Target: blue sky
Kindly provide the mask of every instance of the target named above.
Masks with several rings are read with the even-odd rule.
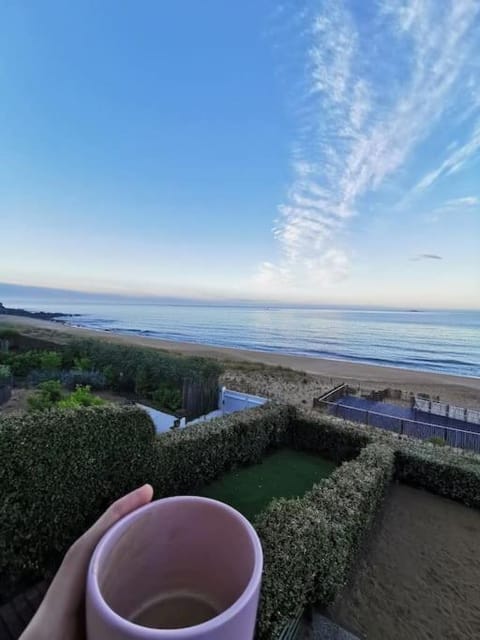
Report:
[[[0,255],[0,282],[141,295],[234,298],[304,302],[480,308],[480,0],[381,0],[369,2],[333,0],[278,2],[272,0],[148,2],[44,2],[3,2],[0,11],[0,215],[3,233]]]

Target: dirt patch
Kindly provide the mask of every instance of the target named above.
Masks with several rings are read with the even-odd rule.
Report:
[[[12,389],[12,394],[9,400],[4,404],[0,406],[0,416],[4,416],[26,411],[28,410],[28,398],[36,391],[33,389],[21,388],[17,387]]]
[[[402,485],[392,487],[381,521],[350,584],[331,609],[331,617],[339,624],[368,640],[472,640],[480,638],[480,512],[443,498]]]

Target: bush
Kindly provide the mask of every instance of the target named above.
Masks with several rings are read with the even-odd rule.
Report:
[[[114,389],[133,392],[138,388],[138,393],[142,394],[146,391],[152,391],[165,383],[180,389],[185,379],[199,380],[217,379],[223,369],[218,362],[204,358],[179,356],[153,349],[116,344],[100,340],[72,340],[64,349],[64,363],[71,367],[80,358],[86,358],[96,370],[102,371],[112,385]]]
[[[32,371],[36,369],[41,369],[41,352],[33,350],[22,353],[14,354],[15,353],[9,354],[9,361],[13,375],[22,378],[27,376]]]
[[[264,556],[264,568],[259,609],[257,620],[256,637],[262,640],[270,640],[278,637],[286,623],[297,616],[298,610],[303,608],[310,602],[317,572],[327,575],[326,565],[331,567],[332,558],[331,553],[334,543],[335,526],[328,527],[322,513],[311,503],[303,499],[281,500],[272,501],[265,511],[256,518],[255,525],[261,540]]]
[[[25,382],[27,386],[33,387],[38,387],[41,383],[52,380],[62,380],[62,372],[53,370],[45,370],[34,370],[29,373],[26,377]]]
[[[61,368],[62,364],[62,357],[60,353],[55,351],[44,351],[40,353],[40,368],[49,371],[55,371]]]
[[[392,476],[394,465],[394,455],[392,450],[372,443],[354,460],[343,464],[328,478],[316,485],[302,499],[273,501],[269,507],[255,522],[264,550],[265,566],[258,623],[258,636],[263,639],[275,637],[279,630],[294,616],[299,605],[304,606],[308,603],[317,603],[324,607],[331,603],[345,583],[361,544],[378,510]]]
[[[12,327],[3,327],[5,328],[0,328],[0,339],[12,339],[16,338],[20,336],[20,332],[14,328]]]
[[[76,390],[67,397],[59,400],[58,407],[62,409],[79,407],[100,406],[107,403],[101,398],[92,394],[89,386],[77,386]]]
[[[445,440],[443,438],[439,437],[431,437],[426,441],[430,443],[439,446],[445,446],[446,444]]]
[[[147,414],[136,407],[119,408],[111,406],[70,410],[54,409],[41,413],[0,418],[0,559],[1,583],[8,582],[12,589],[17,582],[41,578],[50,569],[54,569],[70,544],[95,520],[110,502],[139,485],[150,480],[150,468],[144,462],[150,459],[154,434],[154,428]]]
[[[151,398],[160,408],[175,412],[181,408],[182,404],[182,395],[180,391],[173,387],[163,386],[151,393]]]
[[[43,411],[51,408],[61,400],[63,395],[62,390],[62,386],[60,382],[55,380],[51,380],[39,384],[37,392],[32,396],[28,398],[29,411]]]
[[[98,371],[74,369],[73,370],[62,373],[60,378],[64,386],[68,389],[73,390],[79,385],[83,386],[87,385],[96,390],[104,389],[107,385],[107,381],[105,375]]]
[[[7,365],[1,365],[0,363],[0,386],[6,385],[11,383],[11,371],[9,366]]]
[[[419,487],[440,495],[463,503],[468,506],[480,508],[480,457],[472,454],[458,452],[446,446],[441,448],[436,446],[406,441],[399,446],[396,453],[396,472],[398,480],[414,486]]]
[[[368,433],[354,426],[334,418],[313,412],[299,411],[293,424],[293,441],[295,446],[303,450],[309,450],[331,459],[337,462],[341,462],[355,458],[360,452],[371,440]]]
[[[92,369],[92,364],[90,358],[78,356],[73,359],[73,370],[80,372],[90,372]]]

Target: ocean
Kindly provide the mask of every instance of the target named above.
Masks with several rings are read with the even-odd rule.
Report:
[[[261,306],[141,303],[134,301],[89,301],[64,298],[15,297],[3,295],[1,300],[5,305],[35,311],[56,311],[82,315],[65,319],[67,323],[100,331],[109,331],[177,341],[340,360],[474,377],[480,377],[480,311],[405,311],[364,309]]]

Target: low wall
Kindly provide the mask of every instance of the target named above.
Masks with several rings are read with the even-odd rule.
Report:
[[[149,406],[137,403],[136,406],[144,410],[150,417],[155,427],[156,434],[168,432],[175,425],[175,422],[178,420],[176,416],[162,412]],[[185,418],[181,418],[179,425],[181,428],[185,427]]]
[[[223,387],[220,393],[219,402],[219,409],[226,415],[239,411],[264,405],[268,399],[261,397],[250,394],[247,394],[227,389]]]

